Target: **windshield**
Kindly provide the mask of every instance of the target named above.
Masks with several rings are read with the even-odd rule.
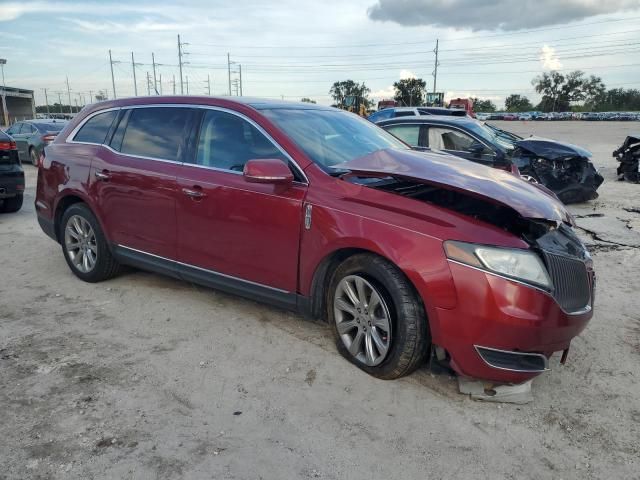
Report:
[[[408,150],[408,146],[372,123],[353,114],[338,110],[292,109],[266,109],[261,111],[264,115],[286,133],[311,160],[328,171],[335,165],[365,156],[376,151],[390,148]]]
[[[468,128],[477,135],[487,142],[495,146],[500,147],[505,151],[514,150],[516,138],[512,135],[488,124],[476,120],[469,123]]]

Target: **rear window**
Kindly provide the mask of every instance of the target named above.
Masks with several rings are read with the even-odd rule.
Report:
[[[177,161],[180,153],[180,148],[183,142],[185,130],[191,114],[191,110],[187,108],[159,107],[151,108],[137,108],[132,110],[125,130],[121,148],[121,153],[147,157]]]
[[[117,115],[117,110],[112,110],[95,115],[86,122],[75,136],[73,141],[99,144],[103,143],[114,119]],[[63,128],[61,124],[51,124],[56,126],[60,125],[59,129]]]
[[[59,123],[49,123],[43,124],[41,123],[35,124],[36,128],[41,132],[58,132],[62,130],[66,124],[61,122]]]

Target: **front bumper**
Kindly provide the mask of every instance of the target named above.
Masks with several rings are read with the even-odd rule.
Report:
[[[433,342],[447,350],[451,358],[451,367],[461,375],[498,382],[519,383],[530,379],[546,369],[546,365],[538,356],[550,357],[554,353],[568,349],[571,340],[583,330],[592,316],[591,302],[578,313],[566,313],[550,294],[530,286],[471,267],[450,261],[450,269],[453,277],[459,304],[453,309],[435,308],[435,319],[431,318]],[[510,368],[496,356],[481,355],[479,348],[491,349],[499,351],[537,354],[538,358],[523,356],[519,361],[535,366],[527,371],[515,364],[515,368]]]

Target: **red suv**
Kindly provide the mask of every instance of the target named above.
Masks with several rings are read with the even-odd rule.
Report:
[[[417,152],[373,124],[352,114],[322,106],[242,98],[148,97],[105,102],[84,108],[46,150],[39,167],[36,205],[40,227],[60,245],[72,273],[91,283],[115,276],[121,265],[129,265],[181,278],[325,319],[332,325],[339,352],[363,370],[379,378],[395,378],[411,372],[430,354],[463,375],[501,382],[522,382],[546,370],[551,353],[566,350],[592,316],[593,271],[590,256],[571,228],[572,219],[559,201],[508,173],[444,154]]]

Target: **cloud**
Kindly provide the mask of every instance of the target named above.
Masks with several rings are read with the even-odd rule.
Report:
[[[557,70],[562,68],[562,64],[556,55],[556,49],[545,44],[541,49],[540,57],[540,61],[543,69],[553,70]]]
[[[83,20],[72,18],[63,18],[63,20],[74,24],[81,32],[96,33],[135,33],[159,31],[174,31],[187,30],[195,25],[187,23],[177,22],[157,21],[146,18],[137,22],[125,23],[110,21],[95,21]]]
[[[400,71],[399,79],[412,79],[417,78],[415,74],[409,70],[406,70],[404,69]]]
[[[430,25],[437,27],[452,27],[456,29],[487,30],[518,30],[579,21],[592,16],[640,8],[640,0],[483,0],[379,0],[367,10],[369,18],[376,21],[390,21],[406,26]]]
[[[56,13],[56,14],[67,13],[80,14],[90,12],[93,16],[98,15],[112,15],[118,13],[157,13],[158,9],[151,6],[137,5],[139,4],[115,3],[84,2],[81,4],[72,2],[40,1],[27,1],[23,2],[8,2],[0,4],[0,22],[14,20],[24,15],[29,14]]]

